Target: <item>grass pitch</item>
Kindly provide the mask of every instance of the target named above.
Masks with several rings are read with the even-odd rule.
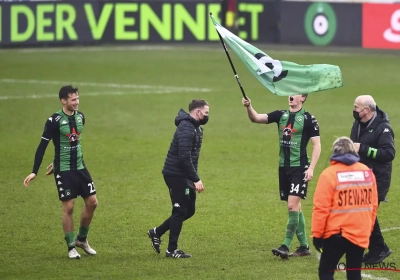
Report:
[[[287,218],[286,204],[279,200],[277,171],[278,161],[278,143],[276,126],[254,125],[248,120],[245,108],[241,104],[241,94],[220,43],[209,46],[130,46],[0,50],[0,125],[2,134],[0,149],[0,198],[1,238],[0,279],[154,279],[317,279],[318,260],[314,249],[311,256],[283,261],[272,255],[271,249],[283,243]],[[325,63],[340,65],[345,85],[338,89],[310,94],[304,107],[318,118],[321,130],[322,154],[314,174],[315,179],[309,184],[308,197],[303,203],[309,236],[313,193],[318,175],[326,167],[331,145],[337,136],[349,135],[352,123],[353,102],[357,95],[372,94],[379,106],[389,114],[395,134],[400,129],[398,103],[400,54],[354,50],[289,48],[257,45],[273,58],[302,64]],[[58,89],[67,82],[80,88],[80,108],[87,118],[83,136],[83,150],[85,161],[97,187],[99,203],[89,234],[90,243],[99,253],[94,258],[83,254],[80,260],[68,260],[61,224],[61,209],[53,179],[45,176],[45,167],[51,162],[54,151],[51,143],[48,148],[40,172],[29,188],[23,188],[23,179],[31,172],[34,154],[46,119],[59,108]],[[170,214],[170,200],[160,171],[175,129],[174,119],[180,107],[185,109],[192,98],[203,98],[210,102],[210,120],[206,127],[198,171],[205,185],[205,192],[198,195],[196,215],[184,224],[179,243],[180,248],[193,255],[193,259],[173,260],[164,258],[168,235],[164,236],[161,256],[152,251],[146,231],[162,222]],[[234,55],[230,53],[241,81],[256,110],[264,113],[287,108],[287,98],[275,96],[262,87]],[[395,158],[391,189],[388,195],[389,203],[383,203],[378,211],[381,227],[387,229],[400,226],[398,216],[400,211],[399,166]],[[400,239],[397,229],[384,232],[385,240],[394,251],[386,261],[400,268],[398,243]],[[400,279],[400,273],[382,271],[364,271],[368,279]],[[78,198],[74,215],[77,230],[82,200]],[[336,273],[336,279],[345,279],[345,273]],[[290,250],[295,250],[299,242],[295,239]]]

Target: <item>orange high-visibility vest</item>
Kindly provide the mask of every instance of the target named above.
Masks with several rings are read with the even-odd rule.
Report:
[[[342,233],[340,234],[351,242],[363,248],[367,248],[369,244],[369,238],[374,225],[378,203],[378,196],[375,176],[372,171],[364,164],[357,162],[349,166],[337,161],[331,161],[332,165],[324,170],[320,175],[313,198],[312,229],[313,237],[326,239],[334,234]]]

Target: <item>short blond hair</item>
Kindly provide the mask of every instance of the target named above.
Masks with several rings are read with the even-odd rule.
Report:
[[[334,154],[344,154],[349,153],[358,155],[357,154],[353,141],[349,138],[345,136],[337,138],[335,141],[334,141],[332,149]]]

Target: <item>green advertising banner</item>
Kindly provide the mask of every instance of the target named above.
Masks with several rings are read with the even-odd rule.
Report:
[[[126,42],[203,42],[218,41],[219,39],[214,27],[208,16],[210,12],[218,19],[221,12],[221,6],[218,0],[208,2],[200,1],[177,1],[173,2],[165,1],[134,1],[124,2],[94,1],[30,2],[0,2],[0,46],[39,45],[54,45],[101,43]],[[245,40],[263,42],[275,42],[277,37],[277,22],[273,20],[272,6],[276,5],[275,2],[245,1],[247,2],[238,4],[238,35]]]

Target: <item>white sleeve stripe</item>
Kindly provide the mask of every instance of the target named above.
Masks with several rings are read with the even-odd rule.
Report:
[[[43,137],[41,138],[47,141],[49,141],[49,139]]]

